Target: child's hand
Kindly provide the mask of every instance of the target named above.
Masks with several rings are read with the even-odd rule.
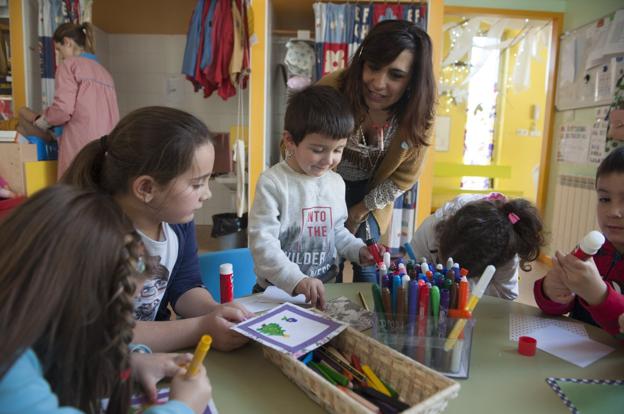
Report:
[[[563,280],[564,272],[556,257],[553,257],[553,268],[545,275],[542,287],[544,294],[552,301],[562,304],[567,304],[573,300],[574,295],[568,287],[564,284]]]
[[[212,346],[216,349],[222,351],[229,351],[240,347],[248,342],[248,338],[230,329],[234,325],[247,319],[250,312],[232,304],[220,305],[216,307],[209,313],[201,317],[201,333],[209,333],[213,338]]]
[[[136,353],[131,353],[130,359],[130,363],[135,381],[139,383],[150,402],[156,403],[157,390],[156,385],[161,379],[173,377],[179,371],[181,366],[190,363],[193,354],[159,353],[150,354]]]
[[[582,298],[590,305],[598,305],[604,301],[607,293],[607,288],[592,258],[584,261],[579,259],[572,254],[564,255],[556,251],[556,257],[558,262],[563,270],[562,281],[570,290],[578,295]]]
[[[308,277],[304,277],[296,286],[294,291],[294,295],[303,294],[306,298],[306,302],[308,302],[313,306],[321,310],[323,310],[325,306],[325,291],[324,286],[321,280],[314,278]]]
[[[198,373],[189,379],[185,378],[186,370],[180,368],[177,374],[173,379],[171,383],[170,399],[174,399],[185,403],[197,414],[203,414],[212,397],[212,390],[210,382],[207,376],[205,367],[200,364]]]
[[[375,259],[366,246],[364,246],[360,248],[359,253],[359,257],[360,265],[375,265]],[[382,256],[383,254],[381,251],[384,248],[380,246],[380,253]]]

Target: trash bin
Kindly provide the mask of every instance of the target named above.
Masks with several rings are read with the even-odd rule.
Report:
[[[240,219],[235,213],[220,213],[212,216],[213,225],[212,227],[211,236],[217,240],[220,250],[247,247],[247,229],[248,217],[246,212]]]

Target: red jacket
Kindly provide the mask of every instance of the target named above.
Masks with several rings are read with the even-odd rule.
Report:
[[[608,291],[605,299],[600,305],[590,306],[582,299],[577,296],[569,304],[560,304],[549,299],[543,293],[542,286],[544,278],[537,280],[534,285],[534,296],[538,305],[545,313],[553,315],[560,315],[570,312],[571,317],[591,324],[600,326],[608,332],[615,335],[619,332],[618,316],[624,312],[624,270],[624,261],[621,253],[616,250],[612,243],[607,240],[603,246],[593,258],[599,272],[606,283]]]

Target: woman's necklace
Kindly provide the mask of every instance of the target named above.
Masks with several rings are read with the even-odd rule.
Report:
[[[355,149],[360,155],[365,164],[360,166],[373,170],[384,152],[385,145],[385,141],[390,139],[395,129],[396,124],[394,116],[389,118],[381,125],[373,123],[369,115],[368,119],[371,121],[368,128],[365,130],[365,122],[361,122],[353,137],[355,142],[353,142]],[[367,138],[366,130],[369,133]]]

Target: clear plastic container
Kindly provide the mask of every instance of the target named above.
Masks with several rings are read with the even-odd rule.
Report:
[[[418,322],[408,323],[407,318],[398,315],[396,319],[388,320],[375,314],[373,321],[373,337],[393,349],[451,378],[468,378],[469,372],[472,336],[475,320],[471,319],[466,322],[463,333],[448,351],[444,350],[448,333],[459,319],[447,318],[444,326],[440,326],[439,320],[434,321],[433,317],[428,317],[426,327],[422,327],[428,336],[418,336],[419,327]]]

